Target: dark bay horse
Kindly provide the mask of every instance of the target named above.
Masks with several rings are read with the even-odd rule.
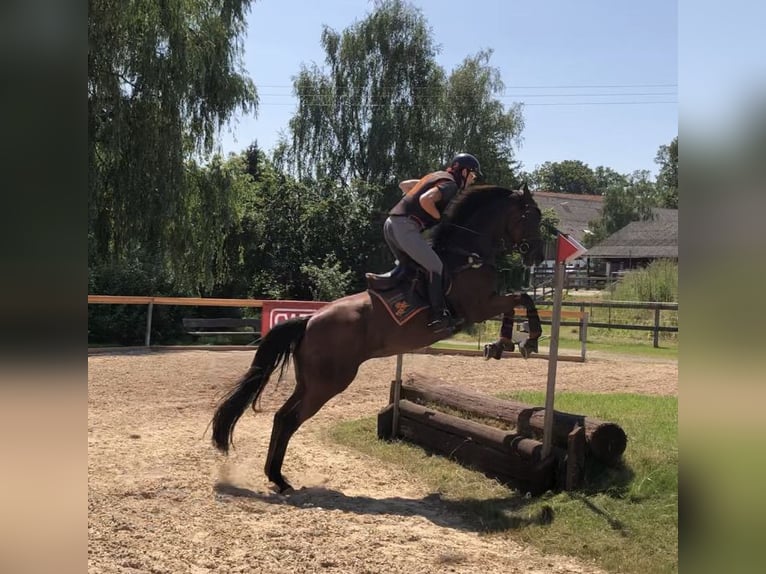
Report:
[[[282,492],[291,488],[281,472],[288,443],[298,428],[332,398],[345,390],[354,379],[361,364],[371,358],[390,356],[425,347],[451,334],[435,332],[426,327],[428,313],[421,313],[402,326],[396,324],[378,299],[366,291],[335,300],[310,317],[296,318],[277,324],[262,340],[249,369],[219,404],[212,421],[214,447],[227,454],[235,425],[248,406],[254,405],[274,371],[279,367],[282,374],[291,355],[294,363],[296,383],[293,393],[275,415],[265,467],[266,476]],[[530,317],[537,319],[537,312],[530,297],[523,293],[497,294],[496,289],[495,255],[502,250],[513,249],[519,252],[526,266],[542,261],[541,212],[527,188],[514,191],[494,186],[475,186],[461,193],[449,206],[434,236],[434,246],[452,275],[452,285],[447,298],[454,314],[466,324],[481,322],[501,314],[512,318],[514,307],[525,306]],[[535,340],[541,335],[538,319],[530,333],[530,339]]]

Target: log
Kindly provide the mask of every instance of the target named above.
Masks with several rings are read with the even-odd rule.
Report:
[[[583,481],[585,469],[585,454],[586,442],[584,428],[578,425],[568,436],[568,441],[566,463],[565,490],[570,491],[578,489]]]
[[[555,481],[553,470],[555,463],[554,456],[541,461],[542,444],[538,441],[521,437],[513,433],[450,415],[403,399],[400,403],[399,437],[424,447],[427,451],[440,454],[504,483],[531,492],[542,492],[552,487]],[[391,404],[379,413],[379,421],[390,419]]]
[[[453,408],[470,415],[480,416],[500,421],[514,426],[519,435],[540,439],[543,435],[544,423],[544,407],[537,407],[520,402],[500,399],[450,385],[443,380],[414,373],[408,373],[402,380],[401,398],[418,403],[434,403]],[[556,446],[567,449],[569,435],[578,425],[584,428],[588,452],[605,464],[614,464],[620,459],[627,445],[627,436],[621,427],[614,423],[554,410],[553,442]]]

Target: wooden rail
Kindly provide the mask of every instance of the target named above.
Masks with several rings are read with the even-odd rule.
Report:
[[[187,297],[123,296],[99,295],[88,295],[88,304],[155,304],[189,306],[213,306],[236,307],[254,307],[259,308],[263,306],[263,300],[255,299],[235,299],[213,298]]]
[[[589,322],[589,314],[583,310],[577,311],[573,311],[561,310],[561,319],[576,319],[572,321],[561,322],[560,325],[573,326],[579,327],[579,340],[581,344],[581,350],[579,360],[584,362],[586,358],[587,328],[593,324]],[[537,309],[541,324],[550,325],[552,322],[553,311],[546,309]],[[526,309],[522,307],[514,308],[514,317],[527,317]],[[559,360],[572,360],[577,358],[575,357],[562,355],[558,354],[557,356]],[[502,318],[499,315],[497,319]]]
[[[155,304],[162,305],[196,306],[209,306],[262,308],[265,300],[255,299],[236,299],[185,297],[134,296],[88,295],[88,304],[116,304],[147,305],[147,317],[145,337],[145,346],[151,346],[151,334],[153,307]],[[561,318],[576,319],[574,323],[565,323],[580,327],[581,353],[579,357],[558,357],[564,360],[585,360],[588,318],[588,314],[581,311],[569,311],[563,310]],[[543,309],[538,312],[543,324],[550,324],[552,311]],[[515,309],[515,316],[520,317],[526,316],[526,308],[520,307]]]

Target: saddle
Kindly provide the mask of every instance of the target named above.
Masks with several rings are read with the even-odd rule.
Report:
[[[379,275],[371,273],[366,274],[368,291],[381,302],[397,325],[401,326],[423,311],[429,309],[429,301],[427,292],[428,280],[426,273],[422,268],[413,264],[407,264],[401,272],[395,275],[388,273]],[[451,279],[447,276],[447,272],[445,268],[446,286],[445,296],[451,291]]]

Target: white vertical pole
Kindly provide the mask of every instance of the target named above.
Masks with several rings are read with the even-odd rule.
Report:
[[[153,308],[153,301],[148,303],[148,307],[147,320],[145,338],[145,346],[150,346],[151,335],[151,331]]]
[[[560,328],[563,291],[564,263],[557,260],[554,269],[554,304],[552,316],[549,352],[548,374],[545,407],[544,427],[542,457],[546,458],[550,455],[552,448],[554,413],[554,405],[556,374],[558,353],[559,332]]]
[[[394,383],[393,401],[392,424],[392,439],[397,436],[399,428],[399,417],[400,413],[399,408],[399,403],[401,394],[403,355],[397,355],[396,372],[396,377]]]
[[[581,334],[582,332],[581,351],[581,357],[584,362],[586,358],[587,329],[589,316],[589,312],[584,312],[581,321],[582,321]]]

